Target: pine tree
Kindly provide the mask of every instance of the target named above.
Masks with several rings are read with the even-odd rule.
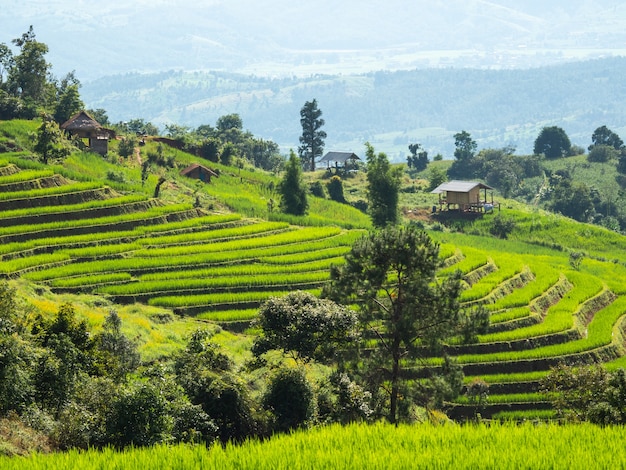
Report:
[[[327,136],[325,131],[320,130],[325,123],[324,119],[321,118],[322,112],[317,106],[317,102],[314,98],[311,102],[307,101],[304,105],[300,112],[301,118],[300,120],[303,132],[299,139],[301,144],[298,150],[299,156],[302,161],[311,171],[315,171],[315,160],[322,156],[324,145],[324,140]]]

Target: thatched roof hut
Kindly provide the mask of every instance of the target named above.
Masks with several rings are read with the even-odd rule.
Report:
[[[108,140],[115,137],[115,131],[105,128],[101,125],[85,111],[80,111],[60,126],[60,128],[80,138],[89,140],[89,148],[93,151],[105,156],[108,151]]]

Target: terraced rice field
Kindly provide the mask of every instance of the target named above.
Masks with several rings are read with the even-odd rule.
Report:
[[[22,170],[7,163],[0,170],[0,275],[9,278],[21,276],[55,291],[100,294],[117,303],[139,303],[169,308],[178,314],[216,321],[233,328],[245,327],[263,300],[298,289],[316,293],[329,278],[329,266],[343,262],[343,256],[364,232],[333,227],[300,227],[284,222],[245,218],[232,213],[211,213],[185,205],[167,205],[146,197],[119,194],[99,182],[75,183],[46,171]],[[450,415],[459,416],[480,412],[484,416],[517,417],[550,417],[550,402],[538,392],[540,379],[557,363],[602,362],[613,368],[622,363],[624,354],[624,315],[626,311],[626,268],[623,264],[586,259],[579,271],[570,268],[567,253],[545,249],[521,253],[505,241],[493,240],[488,250],[474,247],[470,238],[455,237],[451,244],[442,233],[431,234],[441,242],[440,256],[445,260],[442,277],[460,269],[467,285],[460,300],[467,306],[483,305],[491,314],[491,329],[472,345],[452,344],[446,349],[463,367],[468,382],[480,379],[490,384],[490,400],[479,411],[463,397],[450,405]],[[440,367],[440,358],[426,358],[427,367]]]
[[[73,183],[49,171],[21,170],[14,165],[6,165],[0,177],[0,275],[7,277],[20,276],[49,287],[53,291],[103,294],[118,303],[142,303],[173,308],[179,314],[231,322],[248,321],[261,303],[272,295],[280,295],[295,289],[317,292],[327,279],[330,265],[343,262],[343,256],[362,232],[357,230],[348,231],[335,227],[297,227],[286,223],[244,218],[238,215],[209,213],[186,205],[164,205],[157,200],[135,195],[122,195],[99,183]],[[44,177],[54,180],[55,184],[47,186],[39,182]]]
[[[583,265],[579,271],[570,268],[566,254],[555,252],[553,256],[507,253],[505,243],[495,244],[484,264],[479,264],[477,254],[472,247],[456,247],[467,251],[474,260],[468,264],[476,268],[464,274],[469,287],[461,295],[466,305],[482,305],[489,310],[491,319],[489,333],[478,336],[478,343],[467,345],[450,345],[447,352],[454,357],[464,370],[466,384],[481,379],[489,384],[489,398],[486,406],[478,408],[464,397],[459,398],[451,407],[450,414],[454,416],[466,416],[478,411],[484,416],[516,419],[543,418],[551,416],[549,399],[539,392],[541,378],[545,376],[551,367],[559,364],[606,363],[608,367],[615,367],[623,361],[626,320],[626,299],[622,282],[626,279],[626,266],[606,262],[607,271],[594,269],[600,276],[592,274]],[[431,367],[437,367],[441,360],[434,357],[427,361]],[[590,264],[600,263],[589,259]]]

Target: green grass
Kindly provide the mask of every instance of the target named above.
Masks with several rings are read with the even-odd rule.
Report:
[[[38,255],[22,258],[17,258],[0,263],[0,273],[7,275],[19,272],[29,268],[40,267],[44,267],[47,265],[59,263],[70,259],[69,255],[61,253],[53,253],[51,254],[46,254]]]
[[[483,266],[488,263],[488,256],[484,251],[471,248],[466,246],[462,248],[463,259],[458,262],[439,271],[439,275],[444,276],[458,270],[465,274],[475,270]]]
[[[219,266],[197,270],[171,271],[147,274],[140,276],[139,280],[143,282],[155,281],[178,280],[189,278],[193,279],[208,278],[214,278],[224,276],[243,275],[245,276],[273,274],[278,273],[297,273],[324,270],[329,270],[330,265],[343,263],[344,257],[334,257],[320,260],[299,263],[285,264],[264,264],[256,263],[248,264]]]
[[[80,468],[129,468],[136,469],[189,468],[218,469],[232,468],[245,469],[377,469],[400,468],[469,469],[483,468],[516,469],[520,468],[582,470],[593,468],[620,468],[626,460],[626,429],[614,426],[599,427],[588,424],[575,425],[494,423],[487,425],[435,425],[429,424],[393,426],[381,423],[373,425],[356,424],[345,426],[335,425],[275,436],[265,441],[251,440],[243,444],[215,445],[211,447],[180,445],[118,451],[107,449],[100,451],[71,451],[49,455],[35,454],[29,457],[0,458],[0,466],[9,470]]]
[[[202,254],[238,250],[249,250],[261,248],[317,241],[339,235],[341,231],[338,227],[308,227],[298,230],[292,230],[260,237],[235,239],[229,238],[221,243],[216,243],[180,245],[162,248],[153,248],[138,250],[134,255],[138,257],[169,257],[185,255],[192,253]]]
[[[257,235],[266,235],[272,232],[290,229],[289,224],[281,222],[258,222],[234,227],[224,228],[201,232],[156,237],[152,237],[139,241],[140,244],[154,246],[193,244],[197,244],[209,242],[214,240],[225,239],[242,238]]]
[[[261,302],[267,300],[272,297],[281,297],[287,295],[290,291],[282,289],[273,291],[269,290],[245,292],[229,292],[209,294],[178,296],[156,296],[149,299],[148,304],[153,306],[169,308],[173,308],[203,306],[208,306],[214,304],[237,304],[251,302]]]
[[[530,267],[535,279],[527,284],[523,287],[515,290],[508,295],[498,299],[495,303],[488,306],[489,309],[493,311],[500,309],[521,308],[528,308],[532,301],[540,296],[559,281],[560,271],[551,268],[548,264],[531,263]],[[496,321],[493,315],[491,321]],[[529,262],[527,257],[523,260]]]
[[[115,282],[130,281],[131,277],[129,273],[114,273],[110,274],[81,276],[53,280],[50,284],[52,287],[61,288],[68,288],[85,287]]]
[[[84,182],[80,183],[74,183],[72,184],[47,188],[13,192],[0,192],[0,201],[16,200],[23,199],[33,199],[48,196],[82,192],[96,189],[103,188],[102,183],[96,182]]]
[[[517,422],[524,421],[551,420],[557,417],[556,411],[549,409],[540,409],[536,410],[527,410],[505,411],[492,414],[492,419],[496,420]]]
[[[100,200],[93,200],[78,204],[68,205],[55,205],[13,210],[1,211],[0,218],[9,218],[31,216],[46,214],[63,214],[69,212],[77,212],[91,209],[108,208],[130,204],[147,200],[147,198],[141,195],[130,195]]]
[[[170,279],[155,281],[131,282],[126,284],[109,286],[98,289],[98,293],[113,295],[133,295],[149,293],[168,292],[180,290],[197,290],[204,289],[209,290],[227,288],[241,288],[250,289],[267,286],[325,282],[329,279],[328,269],[315,271],[255,274],[249,275],[240,273],[230,276],[195,278]]]
[[[0,176],[0,186],[3,185],[12,183],[23,182],[49,177],[54,175],[54,172],[50,169],[43,170],[31,170],[23,171],[10,175],[4,176]]]
[[[495,394],[489,395],[487,403],[535,403],[548,401],[550,397],[544,393],[538,392],[534,392],[532,393],[521,393],[499,394]],[[459,396],[455,401],[455,403],[464,404],[470,403],[468,397],[464,396]]]
[[[158,206],[143,212],[135,212],[126,214],[96,218],[88,218],[77,220],[63,220],[35,225],[30,224],[0,228],[0,236],[22,234],[27,234],[35,232],[64,230],[65,229],[73,229],[79,227],[99,227],[104,230],[108,226],[112,226],[127,222],[139,222],[150,219],[188,210],[192,208],[185,204],[176,205]]]

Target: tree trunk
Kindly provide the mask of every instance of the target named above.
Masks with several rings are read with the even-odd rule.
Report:
[[[392,348],[392,360],[393,360],[391,378],[390,414],[389,419],[390,423],[397,425],[397,411],[399,390],[400,360],[400,340],[396,333],[394,337]]]

